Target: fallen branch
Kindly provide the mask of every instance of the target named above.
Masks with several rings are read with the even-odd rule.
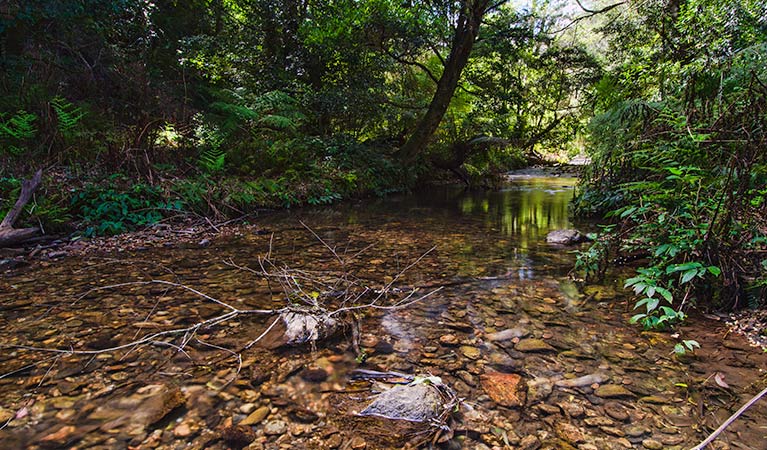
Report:
[[[735,413],[731,416],[702,442],[690,450],[701,450],[708,445],[744,412],[760,399],[767,394],[767,387],[745,404]]]
[[[34,192],[41,183],[42,169],[39,169],[31,179],[23,180],[19,197],[15,204],[8,212],[3,220],[0,224],[0,248],[27,241],[33,237],[39,232],[39,228],[30,228],[14,229],[13,225],[23,210],[24,206],[31,200]]]
[[[145,333],[141,336],[137,334],[127,343],[92,350],[85,348],[52,348],[29,345],[2,345],[0,348],[32,351],[53,354],[53,358],[71,355],[94,357],[98,355],[127,350],[122,359],[140,347],[151,346],[169,347],[191,359],[185,348],[193,340],[201,345],[226,352],[238,361],[237,375],[242,367],[242,353],[257,344],[273,349],[286,345],[314,344],[335,334],[343,325],[358,326],[357,311],[367,309],[393,310],[405,308],[429,297],[440,291],[440,287],[419,295],[420,289],[402,290],[393,286],[409,270],[425,258],[434,248],[429,249],[379,288],[373,288],[346,270],[347,264],[360,253],[348,259],[307,226],[301,223],[331,253],[343,269],[339,272],[326,272],[302,270],[278,265],[271,259],[272,241],[265,257],[258,259],[260,271],[229,261],[225,263],[240,270],[247,271],[264,278],[268,283],[275,280],[280,285],[286,305],[282,308],[266,309],[242,309],[181,283],[158,279],[119,283],[91,288],[75,297],[71,305],[75,305],[85,297],[101,291],[140,286],[160,285],[189,292],[224,309],[216,315],[189,326]],[[263,332],[237,351],[199,340],[198,332],[245,315],[272,316]],[[0,375],[1,379],[38,366],[51,358],[46,359]],[[159,303],[159,299],[143,319],[148,322]]]

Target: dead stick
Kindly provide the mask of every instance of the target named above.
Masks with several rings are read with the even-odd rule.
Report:
[[[762,397],[767,393],[767,387],[750,400],[731,416],[718,428],[702,442],[698,445],[692,448],[691,450],[701,450],[707,446],[746,410],[759,400]]]
[[[42,173],[42,169],[39,169],[30,180],[22,180],[22,185],[21,192],[17,201],[14,205],[8,212],[3,220],[0,224],[0,228],[11,228],[22,211],[23,207],[31,200],[32,195],[39,185],[41,181]]]

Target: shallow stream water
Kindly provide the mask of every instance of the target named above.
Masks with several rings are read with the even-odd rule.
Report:
[[[518,177],[500,192],[467,192],[454,187],[434,188],[418,194],[268,215],[202,244],[180,244],[150,237],[139,248],[35,264],[0,277],[0,345],[0,440],[2,448],[314,448],[370,449],[401,448],[423,441],[392,422],[363,420],[354,414],[383,387],[376,382],[351,382],[350,373],[356,368],[440,377],[463,401],[439,448],[690,449],[764,386],[767,357],[727,331],[723,323],[696,314],[676,333],[645,332],[627,323],[633,303],[616,278],[601,286],[578,286],[567,276],[575,260],[571,249],[546,244],[548,231],[589,224],[573,224],[567,210],[576,180],[568,178]],[[226,312],[225,307],[190,290],[151,282],[157,280],[183,285],[239,309],[279,308],[299,294],[284,291],[285,280],[258,276],[265,255],[275,264],[266,269],[301,278],[344,280],[375,289],[389,287],[387,301],[431,295],[400,309],[361,309],[359,334],[347,329],[339,336],[304,347],[270,350],[258,345],[242,350],[272,322],[266,317],[245,314],[183,336],[167,335],[139,345],[112,350],[154,332],[187,327]],[[767,449],[767,407],[759,403],[737,420],[711,448]],[[679,359],[671,351],[681,339],[696,339],[704,348]],[[351,293],[334,284],[336,294],[305,292],[305,296],[336,298]],[[84,350],[92,354],[68,355],[67,349]],[[359,352],[350,342],[359,337]]]

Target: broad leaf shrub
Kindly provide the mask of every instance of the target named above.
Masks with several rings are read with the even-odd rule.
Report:
[[[573,207],[578,214],[601,216],[615,226],[600,233],[591,248],[578,254],[577,266],[587,277],[596,278],[620,256],[639,261],[636,275],[624,281],[637,297],[633,321],[647,328],[667,328],[685,318],[687,306],[726,308],[762,306],[767,295],[767,134],[767,71],[764,29],[754,28],[752,34],[720,32],[720,36],[706,35],[698,39],[715,39],[710,46],[683,47],[691,53],[680,55],[681,60],[663,62],[676,70],[659,75],[640,65],[636,55],[614,71],[609,95],[602,95],[602,111],[589,124],[589,149],[593,160],[583,179]],[[744,5],[696,1],[684,8],[673,25],[680,40],[686,39],[681,31],[697,36],[692,27],[713,8],[732,10],[732,16],[744,23],[737,25],[747,30],[751,13]],[[621,84],[626,78],[644,76],[643,85]]]
[[[72,198],[72,207],[78,214],[82,220],[84,228],[81,233],[85,236],[117,234],[154,224],[160,221],[166,213],[180,210],[182,205],[180,201],[166,201],[157,187],[144,184],[135,184],[131,186],[121,186],[113,181],[103,186],[88,186],[76,193]]]

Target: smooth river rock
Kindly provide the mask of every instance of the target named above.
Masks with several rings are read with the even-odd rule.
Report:
[[[493,401],[502,406],[511,407],[516,407],[523,406],[526,401],[526,384],[522,382],[522,378],[520,375],[511,373],[488,372],[480,376],[480,381],[483,388]]]
[[[515,345],[514,349],[521,352],[556,352],[556,349],[544,341],[539,339],[522,339]]]
[[[360,416],[376,416],[391,419],[399,419],[420,422],[427,421],[437,416],[442,410],[443,401],[438,388],[429,383],[398,385],[378,395],[374,401],[359,413]]]
[[[596,383],[602,383],[610,379],[608,376],[602,373],[596,373],[587,375],[571,379],[559,380],[554,383],[555,386],[560,387],[572,388],[579,387],[589,386]]]
[[[488,340],[497,342],[510,340],[516,338],[521,338],[526,336],[530,333],[526,330],[521,328],[510,328],[497,332],[488,334],[484,337]]]
[[[602,398],[615,398],[636,397],[636,395],[622,386],[613,384],[609,384],[598,387],[595,391],[595,395]]]
[[[254,425],[259,423],[269,415],[270,409],[266,406],[262,406],[253,412],[240,422],[240,425]]]
[[[562,229],[553,231],[547,234],[546,239],[547,243],[562,245],[571,245],[586,241],[588,238],[577,230],[573,229]]]

